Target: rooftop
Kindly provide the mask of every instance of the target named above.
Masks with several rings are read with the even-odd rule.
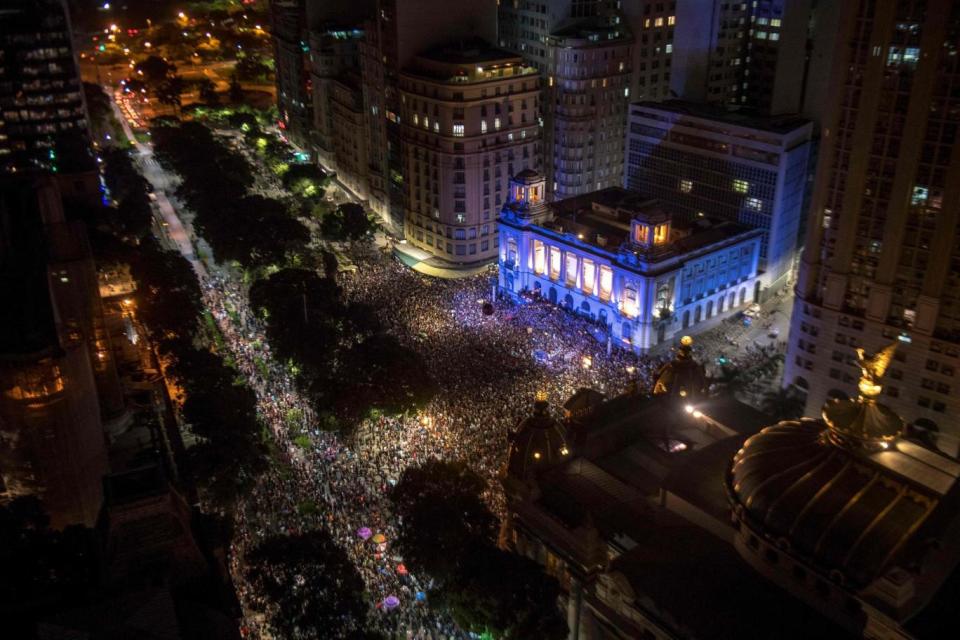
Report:
[[[481,40],[473,40],[451,43],[433,48],[415,58],[411,66],[404,70],[404,74],[432,79],[441,82],[455,84],[472,84],[523,76],[537,76],[537,70],[525,64],[521,56],[493,46]]]
[[[583,243],[615,255],[621,246],[630,240],[631,221],[638,218],[649,221],[665,221],[673,218],[671,211],[660,202],[619,187],[610,187],[602,190],[566,199],[549,205],[553,213],[553,220],[543,223],[543,228],[559,234],[569,234]],[[673,221],[670,241],[653,255],[647,257],[649,262],[657,262],[726,240],[748,231],[747,227],[732,222],[706,218],[701,218],[691,222]]]
[[[663,102],[641,101],[632,104],[630,108],[641,107],[645,109],[663,111],[722,123],[735,126],[780,134],[785,134],[810,125],[810,121],[795,115],[787,115],[771,116],[745,109],[729,110],[721,107],[678,100],[668,100]]]

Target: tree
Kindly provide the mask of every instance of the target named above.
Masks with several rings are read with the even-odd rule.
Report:
[[[487,484],[463,462],[430,460],[418,466],[407,467],[396,486],[390,491],[390,498],[401,523],[396,544],[408,565],[418,574],[424,574],[441,584],[454,580],[466,557],[479,547],[492,544],[496,531],[496,520],[481,498]]]
[[[252,605],[264,614],[279,637],[311,639],[371,637],[366,629],[368,606],[364,597],[365,585],[360,575],[343,550],[339,548],[324,528],[297,535],[268,537],[245,555],[246,579],[262,599],[254,599]]]
[[[252,56],[248,55],[238,59],[235,69],[235,73],[240,80],[251,82],[265,81],[270,78],[271,72],[270,67],[258,56]]]
[[[179,115],[181,104],[181,96],[185,87],[183,80],[180,76],[174,75],[166,79],[157,85],[154,89],[155,95],[160,103],[168,105],[172,107],[175,114]]]
[[[453,582],[440,587],[434,595],[434,602],[448,612],[462,629],[476,633],[488,633],[506,640],[521,640],[527,638],[537,638],[543,640],[562,640],[567,637],[569,628],[558,606],[560,591],[559,585],[553,577],[546,575],[540,566],[528,558],[490,546],[482,546],[466,556],[464,566]]]
[[[337,395],[336,410],[341,417],[350,422],[359,421],[373,409],[392,414],[399,414],[422,407],[435,395],[436,385],[426,372],[426,367],[418,353],[400,344],[394,336],[381,332],[377,332],[361,340],[348,349],[340,359],[341,365],[336,379],[339,389]],[[358,319],[363,322],[370,316],[362,315]],[[366,325],[366,332],[377,327]]]
[[[149,85],[155,88],[160,85],[176,72],[176,67],[159,56],[155,55],[151,55],[136,64],[134,70],[138,75],[142,75],[145,82]]]
[[[376,226],[361,205],[354,203],[343,203],[335,211],[326,215],[321,222],[321,231],[325,237],[340,241],[356,241],[369,235],[375,230]]]
[[[805,406],[805,402],[791,386],[770,391],[764,394],[761,405],[761,410],[777,421],[795,419],[802,416]]]
[[[230,102],[235,104],[243,101],[244,97],[244,91],[237,77],[236,72],[231,76],[228,93]]]
[[[198,84],[199,99],[209,106],[214,106],[218,104],[219,100],[219,96],[216,90],[216,86],[214,82],[207,78],[203,78]]]
[[[132,254],[131,272],[138,284],[136,298],[138,302],[137,312],[156,337],[175,336],[189,337],[194,335],[199,315],[203,307],[200,289],[191,266],[180,254],[162,249],[154,238],[147,236],[141,243],[137,251]]]
[[[101,152],[104,162],[103,173],[105,182],[117,204],[111,225],[119,235],[138,237],[144,236],[150,229],[153,214],[148,197],[148,184],[136,168],[126,149],[110,147]]]
[[[305,163],[291,165],[283,175],[282,182],[285,188],[301,198],[318,200],[323,197],[325,185],[329,182],[330,177],[314,164]]]

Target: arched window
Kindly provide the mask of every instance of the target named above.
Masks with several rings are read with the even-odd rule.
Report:
[[[689,327],[690,321],[690,313],[689,309],[684,311],[683,316],[682,328],[685,329]]]
[[[694,319],[694,324],[696,324],[700,322],[702,317],[702,307],[698,305],[695,310]]]
[[[711,300],[707,302],[706,309],[706,318],[708,319],[712,317],[713,313],[713,301]]]

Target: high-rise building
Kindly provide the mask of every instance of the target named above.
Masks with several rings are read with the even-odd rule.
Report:
[[[318,158],[323,165],[346,176],[358,183],[365,175],[366,167],[345,167],[341,170],[336,147],[336,139],[339,133],[335,119],[335,104],[355,103],[362,123],[363,119],[359,48],[364,32],[358,25],[336,23],[325,24],[309,30],[310,46],[310,74],[313,103],[312,141]],[[358,185],[350,187],[362,197],[366,199],[366,190]]]
[[[632,38],[615,3],[608,0],[550,0],[546,2],[503,2],[499,8],[499,41],[501,46],[522,56],[526,62],[540,71],[542,78],[541,116],[543,121],[544,174],[547,180],[548,198],[563,198],[621,184],[624,132],[633,65]]]
[[[310,53],[306,0],[271,0],[270,6],[271,34],[274,46],[275,74],[278,107],[280,123],[295,142],[306,144],[313,122],[313,99],[310,78]]]
[[[745,106],[757,111],[775,114],[800,113],[803,107],[807,72],[818,73],[816,68],[810,69],[808,51],[813,10],[817,5],[837,4],[812,0],[766,0],[758,2],[729,2],[725,0],[679,1],[677,7],[671,87],[675,95],[686,100],[731,106]],[[821,26],[829,27],[825,20]]]
[[[0,266],[2,286],[0,312],[0,490],[0,500],[9,500],[22,495],[39,495],[55,527],[78,523],[94,524],[101,502],[101,479],[108,467],[106,445],[101,416],[117,403],[122,410],[111,351],[104,331],[95,271],[81,223],[65,223],[56,180],[25,176],[0,183]]]
[[[811,162],[810,151],[813,126],[810,121],[793,116],[758,116],[679,101],[631,104],[624,185],[628,188],[670,204],[686,219],[715,216],[764,230],[760,259],[763,289],[779,289],[787,283],[795,260]],[[760,289],[753,296],[760,299]]]
[[[548,56],[541,109],[544,126],[544,153],[546,178],[554,198],[560,199],[622,184],[624,138],[630,91],[632,39],[624,28],[599,18],[579,20],[569,26],[556,30],[545,38]]]
[[[630,97],[633,101],[656,101],[676,97],[671,92],[671,80],[674,56],[675,38],[677,18],[677,1],[666,2],[657,0],[628,0],[619,3],[626,25],[634,36]],[[699,4],[698,0],[694,0],[694,4]]]
[[[38,0],[34,2],[15,0],[0,0],[0,151],[0,173],[7,174],[39,169],[58,174],[64,195],[97,197],[97,170],[91,150],[86,111],[78,68],[73,49],[68,10],[63,0]]]
[[[510,176],[528,168],[537,168],[540,162],[540,125],[538,121],[539,75],[517,55],[487,45],[480,40],[434,49],[417,57],[402,71],[399,82],[401,110],[397,115],[402,125],[403,172],[406,195],[405,238],[413,245],[445,261],[464,264],[491,261],[497,254],[496,220],[500,206],[505,202]]]
[[[445,43],[478,39],[494,43],[496,34],[496,0],[476,0],[458,5],[453,12],[447,0],[377,0],[375,14],[364,25],[365,36],[361,45],[361,71],[365,117],[367,121],[367,158],[370,207],[396,230],[403,230],[404,208],[404,183],[401,135],[399,79],[401,71],[419,54]]]
[[[942,448],[956,455],[960,433],[960,396],[957,379],[960,368],[960,244],[957,240],[960,205],[960,144],[957,139],[960,108],[956,87],[960,85],[960,4],[944,0],[921,3],[893,0],[883,3],[844,3],[833,61],[830,100],[825,113],[820,154],[804,250],[800,266],[784,381],[806,393],[808,416],[816,413],[828,397],[853,396],[857,386],[857,365],[849,360],[854,346],[870,352],[898,337],[903,342],[888,370],[884,401],[917,429],[935,437]]]

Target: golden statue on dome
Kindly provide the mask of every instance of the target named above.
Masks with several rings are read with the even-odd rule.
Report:
[[[892,360],[898,344],[896,341],[874,354],[868,356],[863,348],[856,349],[861,371],[861,376],[858,386],[860,393],[867,397],[876,397],[881,393],[882,389],[880,382]]]

